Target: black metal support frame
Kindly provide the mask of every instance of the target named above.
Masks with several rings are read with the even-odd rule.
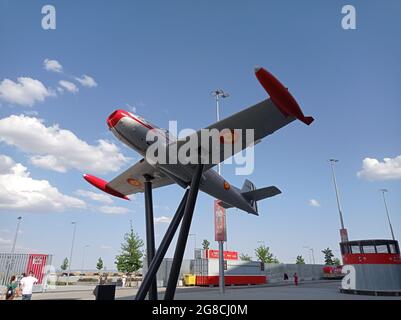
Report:
[[[139,288],[135,298],[137,300],[144,300],[153,280],[156,276],[158,270],[163,260],[171,242],[181,221],[184,211],[186,202],[188,197],[189,189],[187,189],[173,218],[169,226],[151,263],[148,267],[147,273],[144,277],[140,287]]]
[[[180,270],[188,237],[191,224],[196,201],[199,189],[200,181],[202,176],[204,165],[202,164],[197,165],[195,173],[192,179],[189,192],[184,211],[183,219],[181,225],[179,236],[177,242],[176,248],[170,272],[166,290],[164,300],[173,300],[175,293]]]
[[[145,199],[146,224],[146,233],[147,255],[147,263],[149,267],[155,255],[155,247],[154,224],[153,210],[152,189],[152,184],[150,175],[145,175],[144,189]],[[149,300],[158,300],[157,287],[157,280],[155,275],[152,280],[149,290]]]
[[[149,290],[149,300],[157,300],[156,274],[176,232],[181,222],[181,226],[178,239],[164,299],[167,300],[172,300],[174,297],[177,283],[182,262],[191,224],[204,166],[203,164],[199,164],[191,181],[190,188],[186,190],[184,195],[155,255],[154,236],[153,207],[152,202],[152,186],[150,176],[145,176],[145,195],[147,244],[148,266],[148,270],[136,295],[135,300],[144,300]]]

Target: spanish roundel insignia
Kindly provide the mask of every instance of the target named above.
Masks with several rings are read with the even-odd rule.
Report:
[[[225,190],[229,190],[230,188],[230,184],[229,183],[225,181],[224,184],[224,188]]]
[[[133,186],[135,187],[139,187],[141,186],[141,182],[139,180],[130,178],[128,180],[127,178],[127,183],[128,183]]]

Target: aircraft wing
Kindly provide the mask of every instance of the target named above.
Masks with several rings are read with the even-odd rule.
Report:
[[[144,185],[145,179],[144,175],[148,175],[152,177],[152,187],[157,188],[175,183],[169,178],[162,173],[158,171],[153,167],[146,161],[142,159],[134,165],[124,172],[112,180],[107,184],[109,187],[125,195],[136,194],[134,193],[144,192]]]
[[[175,142],[178,150],[187,144],[185,142],[193,140],[198,142],[197,146],[200,146],[193,156],[198,158],[199,154],[205,166],[205,170],[209,169],[215,165],[227,159],[250,146],[256,144],[263,138],[273,133],[277,130],[297,119],[309,125],[314,121],[313,117],[305,116],[297,102],[286,87],[273,75],[263,68],[257,67],[255,70],[255,75],[262,86],[270,96],[270,98],[237,113],[210,126],[204,129],[216,129],[220,131],[224,130],[225,132],[221,134],[216,144],[216,138],[202,139],[201,130],[183,140]],[[254,134],[253,139],[247,139],[247,129],[253,129]],[[221,148],[228,145],[232,145],[232,148]],[[191,159],[193,163],[196,159]]]
[[[145,159],[141,159],[141,160],[124,172],[109,182],[104,181],[96,177],[88,175],[84,175],[84,178],[90,183],[101,190],[118,197],[129,199],[125,196],[137,193],[144,192],[145,175],[149,175],[152,179],[152,188],[156,188],[172,184],[175,182],[169,178],[161,172],[160,172],[149,164]]]
[[[248,147],[257,143],[263,138],[273,133],[279,129],[296,120],[296,116],[285,116],[281,110],[273,103],[270,98],[211,125],[206,128],[207,130],[216,129],[220,131],[224,130],[218,141],[213,143],[211,138],[207,140],[201,138],[202,129],[198,131],[184,140],[179,140],[169,145],[168,149],[176,142],[178,151],[188,140],[197,139],[201,154],[206,163],[205,170],[209,169],[218,163],[223,161]],[[252,140],[246,139],[246,129],[253,129],[254,135]],[[232,147],[225,150],[224,145],[230,143]],[[168,164],[163,166],[172,166]]]

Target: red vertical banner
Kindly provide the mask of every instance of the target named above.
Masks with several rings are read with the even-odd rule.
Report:
[[[26,269],[26,276],[27,274],[28,276],[31,271],[33,272],[35,277],[39,280],[38,283],[41,284],[44,276],[43,272],[46,265],[47,259],[47,255],[41,254],[30,254],[29,257]]]
[[[226,213],[224,208],[220,206],[220,202],[219,200],[215,200],[214,205],[214,215],[215,235],[215,241],[225,241],[227,240],[226,227]]]

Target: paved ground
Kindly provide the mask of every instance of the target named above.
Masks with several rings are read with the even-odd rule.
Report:
[[[227,287],[225,295],[221,295],[218,288],[200,288],[196,287],[182,288],[177,289],[176,296],[176,300],[259,300],[353,300],[371,300],[390,299],[401,300],[401,297],[380,297],[344,294],[340,293],[338,289],[340,285],[339,281],[316,281],[312,282],[303,282],[297,287],[290,285],[279,285],[275,286],[269,285],[265,286]],[[91,290],[81,290],[77,291],[38,293],[33,295],[33,300],[52,300],[56,299],[95,300]],[[137,289],[121,288],[116,291],[116,300],[130,300],[134,299]],[[159,295],[162,300],[164,289],[159,289]]]

